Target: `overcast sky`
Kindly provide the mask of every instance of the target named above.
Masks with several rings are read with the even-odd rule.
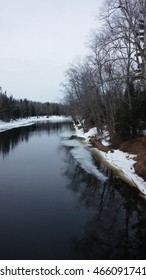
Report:
[[[7,91],[8,97],[12,94],[14,98],[26,98],[30,100],[45,102],[47,101],[54,102],[58,102],[62,95],[59,84],[64,81],[64,72],[75,58],[83,56],[89,52],[85,46],[90,29],[97,27],[97,22],[95,19],[100,5],[103,0],[0,0],[0,85],[2,89]]]

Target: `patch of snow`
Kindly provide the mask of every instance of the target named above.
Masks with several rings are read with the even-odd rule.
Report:
[[[102,145],[107,146],[109,146],[109,142],[106,141],[108,140],[102,139],[101,141]]]
[[[79,130],[78,126],[74,125],[75,130],[75,134],[79,137],[81,137],[85,139],[87,143],[88,141],[91,136],[95,136],[97,134],[97,130],[96,127],[90,129],[88,132],[84,133],[84,132],[83,128],[80,128]]]
[[[89,152],[86,148],[79,146],[81,147],[76,147],[70,151],[72,155],[75,159],[86,172],[95,176],[100,180],[104,182],[105,181],[107,180],[107,177],[102,174],[97,168],[93,161],[93,160],[90,150]]]
[[[98,128],[95,127],[91,128],[88,132],[84,133],[86,139],[92,136],[95,136],[97,133],[97,129]]]
[[[90,151],[86,148],[88,148],[87,144],[84,144],[78,140],[74,139],[72,140],[66,140],[62,141],[62,143],[63,145],[71,148],[70,152],[73,157],[86,172],[95,176],[100,180],[104,182],[106,179],[107,181],[107,177],[102,174],[97,168],[93,161],[93,158]]]
[[[84,133],[83,128],[79,129],[78,127],[74,125],[75,130],[75,134],[79,137],[81,137],[85,138],[84,135]]]
[[[109,132],[106,130],[104,130],[101,137],[101,143],[105,146],[109,146],[110,144],[110,139]]]

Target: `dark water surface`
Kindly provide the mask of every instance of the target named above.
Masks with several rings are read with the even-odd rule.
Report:
[[[106,171],[109,179],[104,183],[93,176],[84,172],[71,155],[69,148],[63,146],[61,142],[61,134],[72,130],[72,123],[50,123],[46,122],[1,133],[0,134],[0,259],[146,259],[146,202],[139,194],[137,190],[126,185],[112,176],[110,172]]]

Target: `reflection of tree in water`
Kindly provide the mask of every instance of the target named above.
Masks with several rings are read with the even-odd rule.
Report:
[[[2,156],[4,157],[9,154],[9,152],[15,148],[20,142],[28,142],[29,139],[34,133],[41,136],[42,131],[44,131],[49,134],[53,132],[58,133],[62,132],[66,128],[70,128],[72,125],[73,124],[69,122],[59,123],[39,122],[37,124],[29,126],[17,128],[3,132],[0,133],[0,154],[4,155]]]
[[[4,132],[0,133],[0,154],[4,155],[2,156],[4,157],[9,154],[10,150],[12,150],[17,146],[19,142],[28,141],[29,134],[32,129],[32,127],[27,127],[29,128],[19,128]]]
[[[137,190],[125,184],[111,175],[108,181],[104,184],[103,184],[91,175],[86,174],[74,161],[69,154],[65,157],[69,167],[71,161],[71,168],[66,168],[65,174],[69,179],[68,188],[77,193],[82,206],[94,209],[93,219],[87,224],[86,223],[84,234],[80,240],[72,240],[72,246],[74,253],[73,259],[146,259],[146,247],[145,243],[146,237],[146,204],[143,198],[139,196],[139,194]]]

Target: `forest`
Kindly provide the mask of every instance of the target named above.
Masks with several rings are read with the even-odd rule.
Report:
[[[66,72],[65,81],[62,85],[65,97],[65,101],[72,115],[77,115],[88,123],[97,127],[100,132],[106,126],[117,134],[125,137],[140,134],[145,127],[146,119],[146,30],[146,0],[106,0],[97,21],[97,30],[92,30],[87,43],[89,50],[89,55],[84,58],[72,62]]]
[[[0,120],[8,122],[11,120],[15,120],[21,118],[27,118],[33,116],[42,116],[47,115],[45,116],[56,115],[64,115],[65,113],[65,105],[56,103],[52,103],[48,102],[44,103],[32,101],[26,99],[17,99],[13,98],[13,96],[8,97],[7,92],[3,92],[1,86],[0,88]]]

